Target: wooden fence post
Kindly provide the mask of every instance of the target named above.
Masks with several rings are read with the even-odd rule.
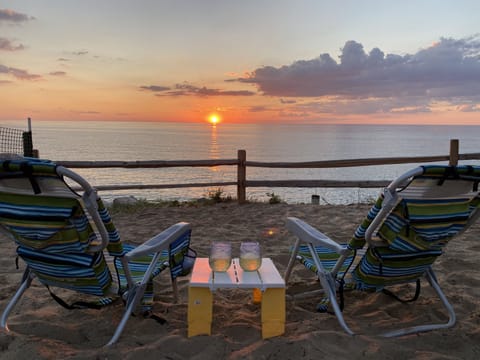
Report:
[[[238,204],[242,204],[246,202],[246,150],[238,150],[238,155],[237,178],[237,194]]]
[[[451,139],[450,142],[449,166],[456,166],[458,165],[459,155],[459,140],[457,139]]]
[[[33,151],[33,147],[32,132],[30,131],[25,131],[22,133],[23,141],[23,156],[29,157],[33,157],[34,155]]]

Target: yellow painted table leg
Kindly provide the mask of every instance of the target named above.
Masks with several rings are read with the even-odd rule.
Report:
[[[206,335],[211,335],[212,311],[212,301],[213,295],[209,288],[195,287],[190,287],[189,290],[188,317],[188,337],[205,334]]]
[[[264,339],[281,335],[285,332],[285,320],[286,316],[285,305],[285,288],[267,288],[263,294],[262,299],[261,313],[262,325],[262,336]]]

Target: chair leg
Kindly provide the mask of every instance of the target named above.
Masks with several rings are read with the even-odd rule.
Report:
[[[0,327],[5,330],[9,331],[7,323],[7,319],[10,313],[23,294],[30,285],[34,277],[28,266],[24,273],[22,281],[20,286],[13,297],[10,301],[2,314],[0,322]]]
[[[179,299],[179,294],[178,287],[177,278],[173,279],[172,280],[172,287],[174,299],[174,303],[178,303]]]
[[[139,284],[130,289],[127,299],[126,307],[123,315],[121,320],[116,329],[114,334],[110,340],[105,346],[110,346],[116,343],[124,329],[127,322],[130,317],[135,311],[143,296],[145,290],[146,284]]]
[[[330,304],[332,307],[339,323],[346,333],[350,335],[354,335],[354,332],[349,328],[344,319],[342,311],[337,301],[336,294],[336,287],[335,280],[329,274],[325,274],[319,273],[318,275],[321,285],[329,299]]]
[[[388,337],[393,337],[405,335],[414,333],[425,332],[430,331],[435,329],[448,328],[452,327],[456,321],[456,317],[455,312],[452,306],[448,301],[446,297],[442,291],[440,287],[433,271],[430,267],[426,272],[425,275],[429,283],[436,292],[448,314],[449,319],[446,323],[442,323],[422,325],[412,327],[389,332],[387,332],[381,336]]]
[[[296,258],[301,241],[298,237],[291,252],[291,256],[288,263],[286,271],[284,276],[285,284],[287,284],[293,268],[296,262]]]
[[[134,314],[144,295],[149,280],[155,268],[161,253],[157,251],[154,255],[140,282],[134,284],[127,258],[123,257],[121,258],[128,284],[128,289],[125,312],[111,339],[105,346],[107,347],[115,344],[118,340],[130,316]],[[176,286],[176,281],[174,281],[174,295],[178,296],[175,288]]]

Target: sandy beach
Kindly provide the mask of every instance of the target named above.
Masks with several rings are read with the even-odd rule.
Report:
[[[303,297],[299,294],[320,288],[314,276],[297,265],[287,287],[287,314],[284,336],[261,340],[260,306],[252,303],[250,291],[242,290],[221,290],[214,294],[212,336],[187,337],[187,314],[188,276],[179,280],[180,301],[174,304],[168,275],[164,273],[157,277],[154,313],[167,321],[164,325],[153,320],[131,317],[117,345],[107,349],[101,346],[108,341],[123,312],[123,306],[118,304],[98,310],[65,310],[52,300],[44,286],[35,281],[9,318],[11,333],[0,333],[0,359],[7,359],[299,359],[317,359],[322,358],[347,359],[478,359],[480,355],[480,275],[476,254],[480,251],[480,244],[476,242],[480,227],[476,225],[449,245],[444,255],[434,264],[440,283],[457,313],[457,323],[453,328],[392,339],[380,338],[377,333],[401,324],[413,324],[430,319],[446,319],[439,302],[431,297],[432,292],[425,283],[419,300],[414,303],[402,304],[382,294],[369,295],[352,291],[346,295],[345,318],[358,335],[352,337],[344,333],[333,315],[318,313],[315,309],[318,297]],[[340,242],[347,242],[368,210],[368,205],[331,206],[254,203],[242,205],[230,202],[211,205],[148,206],[111,213],[124,242],[140,243],[177,221],[185,221],[193,224],[192,245],[200,257],[207,257],[211,240],[231,241],[235,253],[242,241],[255,240],[260,242],[264,257],[271,257],[283,276],[289,257],[289,248],[295,238],[286,231],[285,222],[288,215],[304,219]],[[1,236],[2,250],[0,257],[0,278],[3,290],[0,296],[0,306],[2,311],[17,287],[24,267],[20,260],[20,270],[15,268],[15,246],[13,241]]]

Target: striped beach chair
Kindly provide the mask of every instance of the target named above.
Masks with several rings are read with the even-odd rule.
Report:
[[[153,278],[164,270],[169,269],[175,297],[177,299],[176,277],[187,275],[193,266],[194,252],[190,247],[191,226],[182,222],[175,224],[138,246],[123,244],[110,216],[101,199],[87,181],[73,171],[48,161],[30,158],[13,158],[9,160],[0,160],[0,229],[12,237],[16,244],[18,257],[24,261],[26,266],[21,285],[3,312],[0,322],[1,328],[8,330],[7,319],[15,305],[35,278],[45,285],[54,299],[66,308],[98,308],[110,304],[117,299],[123,299],[125,306],[124,315],[107,345],[112,345],[118,340],[130,316],[137,313],[147,314],[151,311],[153,300]],[[70,305],[55,292],[56,288],[66,289],[94,297],[86,301],[81,297]],[[82,190],[77,193],[71,189],[71,185],[79,185]]]
[[[446,323],[420,325],[381,334],[386,337],[392,337],[450,327],[456,323],[455,312],[442,291],[435,276],[432,265],[443,252],[450,240],[466,230],[478,218],[480,202],[478,187],[480,180],[480,166],[453,166],[431,165],[416,168],[404,174],[390,184],[382,193],[354,234],[350,242],[345,244],[339,244],[315,228],[300,219],[291,217],[287,219],[287,229],[297,237],[285,275],[286,283],[297,260],[317,275],[325,295],[319,306],[319,311],[326,311],[328,306],[332,308],[342,328],[349,334],[355,334],[346,323],[342,314],[344,298],[343,293],[344,289],[365,290],[375,292],[382,291],[404,302],[415,301],[420,293],[420,280],[425,277],[440,299],[449,317]],[[401,299],[392,290],[394,285],[412,283],[416,284],[415,293],[411,299]]]

